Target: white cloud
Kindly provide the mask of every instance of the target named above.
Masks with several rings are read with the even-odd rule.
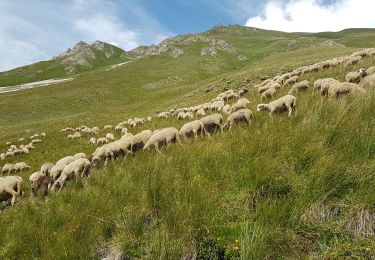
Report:
[[[375,0],[337,0],[326,4],[321,0],[289,0],[287,1],[269,1],[264,8],[262,14],[248,19],[245,26],[248,26],[290,32],[310,32],[333,31],[337,31],[349,28],[371,28],[375,27],[375,21],[374,16],[375,4]]]
[[[132,49],[139,45],[137,38],[137,32],[130,30],[126,30],[123,25],[112,17],[101,14],[97,14],[92,16],[85,19],[83,18],[77,19],[74,23],[74,30],[79,33],[86,36],[85,38],[91,41],[97,40],[98,39],[102,41],[107,42],[125,49],[126,50]]]

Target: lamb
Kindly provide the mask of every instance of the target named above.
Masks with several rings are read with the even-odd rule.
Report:
[[[295,111],[296,109],[296,99],[297,98],[292,95],[287,95],[278,99],[267,104],[258,104],[257,107],[257,112],[266,111],[270,111],[269,115],[272,116],[276,113],[280,113],[283,112],[288,111],[288,116],[290,117],[294,109]]]
[[[367,76],[367,71],[365,69],[361,68],[356,72],[350,72],[346,75],[345,80],[346,78],[346,82],[353,83],[359,83],[361,79]]]
[[[336,83],[330,86],[328,90],[328,97],[331,99],[337,99],[341,96],[346,94],[350,94],[357,93],[357,92],[364,93],[365,91],[364,89],[360,87],[355,83],[343,82],[339,82],[341,83]]]
[[[16,197],[22,195],[21,190],[23,181],[22,177],[18,176],[3,176],[5,177],[0,177],[0,202],[9,200],[11,197],[11,205],[14,206],[16,199]]]
[[[305,80],[301,81],[297,83],[292,86],[288,93],[290,95],[294,93],[295,92],[303,91],[307,91],[309,89],[310,85],[310,84],[308,80]]]
[[[115,135],[111,133],[107,133],[106,136],[105,136],[108,141],[113,141],[117,139],[113,136]]]
[[[159,148],[163,145],[168,145],[175,142],[179,143],[180,141],[179,136],[179,132],[176,128],[172,127],[168,127],[168,128],[161,129],[161,130],[153,134],[147,142],[144,147],[143,150],[149,150],[153,148],[155,148],[156,151],[160,153],[160,152]]]
[[[62,172],[60,177],[56,180],[52,187],[53,190],[56,186],[59,186],[59,190],[60,192],[64,185],[67,180],[75,177],[76,178],[81,175],[82,178],[84,174],[86,176],[90,173],[91,167],[91,163],[88,159],[84,158],[80,158],[72,162],[67,165],[66,166]]]
[[[183,125],[180,130],[179,133],[180,137],[182,137],[185,139],[190,136],[193,135],[196,139],[198,136],[199,131],[202,136],[205,132],[203,123],[199,120],[194,120]]]
[[[229,130],[231,129],[233,124],[236,123],[243,121],[247,122],[247,123],[249,126],[251,122],[252,112],[248,109],[242,109],[235,112],[228,116],[226,123],[224,127],[228,127],[229,125]]]
[[[212,114],[210,115],[209,115],[200,119],[204,126],[204,131],[208,136],[209,134],[210,133],[215,132],[218,128],[222,133],[223,131],[223,118],[221,114]]]
[[[15,172],[20,172],[27,169],[31,169],[30,165],[29,167],[25,162],[19,162],[14,164]]]
[[[7,173],[8,175],[13,172],[17,172],[16,171],[14,164],[8,163],[6,163],[2,168],[1,174],[2,172],[2,174]]]
[[[52,167],[56,164],[49,162],[45,162],[47,163],[42,164],[40,171],[42,174],[47,176],[50,175],[50,174]]]
[[[133,154],[134,153],[143,148],[144,146],[151,137],[153,133],[152,132],[151,130],[145,130],[135,135],[131,138],[131,143],[130,150]]]
[[[297,81],[298,80],[298,76],[293,76],[291,77],[285,81],[284,86],[287,86],[291,84],[295,84]]]

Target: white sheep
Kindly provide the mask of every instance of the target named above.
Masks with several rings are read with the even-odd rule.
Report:
[[[203,124],[204,128],[204,132],[208,134],[207,135],[209,135],[209,133],[215,132],[218,128],[222,133],[223,131],[223,118],[221,114],[211,114],[200,119],[200,120]]]
[[[55,180],[60,177],[61,173],[65,167],[66,165],[75,160],[73,156],[66,156],[64,157],[58,161],[56,163],[51,169],[50,172],[51,177],[52,175],[53,180]]]
[[[246,108],[247,105],[251,103],[250,102],[247,98],[242,98],[238,100],[237,101],[237,102],[231,106],[230,111],[229,109],[229,114],[230,114],[239,110],[242,109]]]
[[[170,113],[168,112],[162,112],[158,114],[155,116],[159,119],[165,119],[169,117]]]
[[[16,199],[16,197],[21,195],[22,194],[21,190],[23,181],[22,177],[18,176],[2,176],[4,177],[0,177],[0,202],[5,201],[11,199],[11,205],[14,206]]]
[[[116,133],[117,132],[121,132],[124,127],[121,125],[117,125],[115,128]]]
[[[30,165],[29,167],[25,162],[17,162],[19,163],[15,163],[14,166],[16,172],[20,172],[24,170],[31,169]]]
[[[346,82],[353,83],[359,83],[361,79],[367,76],[367,71],[365,69],[361,68],[356,72],[351,72],[347,73],[346,78],[345,76]]]
[[[296,109],[296,97],[295,97],[291,95],[287,95],[278,99],[267,104],[258,104],[257,107],[257,112],[265,111],[269,111],[269,115],[272,116],[276,113],[280,113],[283,112],[288,111],[288,116],[290,117],[294,109],[295,111]]]
[[[366,71],[368,75],[375,74],[375,66],[370,66],[372,67],[369,67]]]
[[[151,137],[153,133],[151,130],[143,130],[143,131],[133,136],[131,139],[130,151],[134,153],[143,148],[147,142]]]
[[[357,93],[364,93],[365,91],[364,89],[360,87],[355,83],[343,82],[339,82],[341,83],[336,83],[330,86],[328,90],[328,97],[331,99],[337,99],[343,95]]]
[[[5,153],[1,153],[0,155],[0,159],[3,160],[5,160],[6,156]]]
[[[47,176],[50,175],[50,172],[53,167],[55,164],[51,162],[47,162],[43,164],[42,165],[40,171],[43,174]]]
[[[226,121],[225,127],[228,127],[229,125],[229,129],[231,129],[233,124],[236,123],[243,121],[248,122],[246,123],[250,125],[251,121],[252,113],[249,109],[241,109],[229,115]]]
[[[111,133],[107,133],[105,137],[107,140],[112,141],[116,140],[115,136],[113,136],[115,135]]]
[[[84,158],[80,158],[70,163],[65,167],[60,176],[55,182],[52,187],[53,190],[56,186],[60,186],[59,187],[60,192],[63,187],[66,181],[72,178],[78,178],[78,176],[82,176],[81,177],[89,175],[91,168],[91,163],[88,159]]]
[[[77,153],[73,155],[73,158],[76,160],[82,158],[86,158],[86,154],[82,152],[78,153]]]
[[[290,95],[294,93],[295,92],[304,91],[306,91],[310,88],[310,84],[308,80],[304,80],[302,81],[301,81],[297,83],[292,86],[288,93]]]
[[[190,136],[192,135],[196,138],[198,137],[198,133],[199,133],[203,136],[205,133],[204,127],[203,123],[199,120],[194,120],[183,125],[180,130],[179,133],[180,137],[182,137],[185,139]]]
[[[149,150],[153,148],[158,152],[160,152],[159,148],[163,145],[168,145],[175,142],[179,143],[180,141],[179,136],[179,132],[176,128],[172,127],[168,127],[160,130],[152,135],[145,145],[143,149],[144,150]]]
[[[106,125],[102,128],[105,130],[109,130],[113,128],[113,126],[111,125]]]
[[[298,80],[298,76],[293,76],[291,77],[285,81],[284,86],[287,86],[291,84],[295,84],[297,81]]]
[[[271,87],[269,88],[265,91],[263,92],[261,96],[261,100],[264,101],[264,100],[272,98],[276,93],[277,92],[276,88],[271,88]]]
[[[42,140],[40,139],[33,139],[32,142],[32,144],[34,144],[42,142]]]
[[[371,74],[367,76],[360,81],[359,86],[366,89],[374,89],[375,87],[375,73],[374,73],[372,74]]]
[[[121,130],[121,134],[124,135],[128,133],[128,129],[125,127]]]
[[[8,163],[6,163],[2,168],[1,174],[2,172],[2,174],[7,173],[9,175],[11,173],[16,171],[14,164]]]
[[[313,92],[321,90],[322,85],[327,82],[331,82],[336,80],[333,78],[321,78],[323,79],[319,79],[315,80],[313,88]]]
[[[100,145],[108,143],[109,141],[107,138],[103,137],[99,138],[98,138],[96,142],[99,146]]]
[[[40,135],[40,137],[45,137],[46,135],[45,131],[44,133],[43,131]]]
[[[91,137],[89,141],[90,144],[95,145],[97,140],[96,139],[95,137]]]
[[[206,114],[204,110],[205,109],[200,109],[198,110],[197,110],[195,115],[197,116],[195,117],[199,117],[207,115]],[[225,105],[223,108],[224,110]]]

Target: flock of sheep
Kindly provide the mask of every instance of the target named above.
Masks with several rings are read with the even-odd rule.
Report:
[[[236,90],[227,90],[221,93],[209,102],[188,108],[174,108],[168,111],[161,112],[153,117],[141,118],[132,118],[115,126],[107,125],[102,128],[107,131],[114,130],[121,133],[121,137],[117,141],[113,133],[108,133],[103,137],[90,137],[90,143],[99,147],[90,155],[81,152],[71,156],[66,156],[54,163],[48,162],[43,164],[40,170],[32,174],[29,178],[33,194],[43,187],[45,195],[51,190],[61,190],[67,181],[82,176],[88,176],[93,169],[107,164],[108,161],[134,154],[140,150],[149,150],[154,149],[159,153],[162,146],[178,143],[189,137],[207,136],[218,131],[222,132],[226,128],[231,129],[234,124],[241,122],[251,123],[252,113],[247,107],[250,101],[242,96],[249,91],[246,87]],[[337,58],[298,68],[289,73],[285,73],[264,81],[254,87],[261,96],[262,101],[273,98],[280,88],[290,87],[288,94],[267,104],[257,104],[257,112],[267,111],[271,117],[276,113],[282,113],[287,112],[289,117],[296,109],[296,98],[292,93],[310,90],[310,82],[306,80],[298,81],[299,77],[307,73],[319,71],[340,65],[352,65],[366,57],[375,56],[375,49],[365,49],[348,56]],[[317,79],[314,83],[313,92],[318,91],[323,95],[336,99],[345,94],[359,92],[364,92],[366,87],[375,85],[375,65],[370,68],[348,73],[346,77],[346,82],[341,82],[332,78]],[[22,178],[18,176],[2,176],[0,180],[0,201],[11,200],[11,205],[15,203],[16,197],[21,194]],[[134,135],[128,132],[127,126],[132,128],[153,120],[162,120],[169,117],[192,120],[184,124],[179,130],[173,127],[151,130],[144,130]],[[97,127],[88,127],[83,125],[79,127],[62,129],[61,132],[74,132],[66,138],[71,139],[80,138],[84,135],[98,135],[101,130]],[[7,164],[2,168],[2,173],[18,172],[29,168],[24,161],[13,165]],[[12,146],[3,157],[19,148]],[[237,100],[231,105],[225,103],[231,100]],[[227,116],[225,123],[222,113]],[[36,140],[36,136],[30,139]]]

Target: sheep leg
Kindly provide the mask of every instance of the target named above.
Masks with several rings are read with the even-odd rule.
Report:
[[[288,117],[291,117],[292,111],[293,111],[290,105],[287,105],[288,115]]]
[[[157,143],[153,146],[155,146],[155,149],[158,153],[162,153],[161,152],[159,149],[159,144]]]
[[[197,129],[193,130],[194,137],[195,139],[198,138],[197,130],[195,130]]]
[[[19,194],[12,188],[6,187],[4,187],[4,190],[8,193],[12,195],[11,204],[13,207],[14,205],[16,200],[16,196]],[[17,186],[18,188],[18,183]]]

